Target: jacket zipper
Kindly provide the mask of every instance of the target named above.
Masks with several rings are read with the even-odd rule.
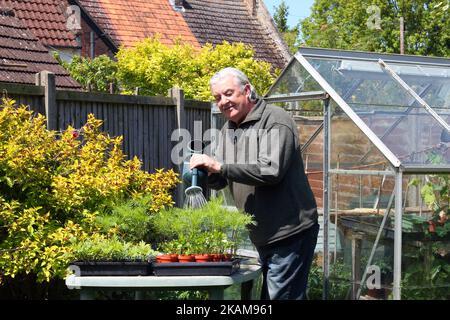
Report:
[[[235,132],[233,141],[234,147],[234,160],[236,164],[237,162],[237,141],[236,130]]]

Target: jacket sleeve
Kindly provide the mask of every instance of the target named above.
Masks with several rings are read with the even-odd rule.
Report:
[[[269,129],[263,132],[258,141],[258,153],[256,163],[233,163],[223,164],[221,170],[221,175],[225,178],[238,183],[256,186],[271,185],[279,183],[283,178],[289,167],[292,161],[293,157],[297,155],[296,148],[298,148],[297,138],[291,128],[283,124],[275,124]]]
[[[208,176],[207,184],[211,189],[218,190],[225,188],[228,184],[227,180],[220,174],[219,173],[215,173]]]

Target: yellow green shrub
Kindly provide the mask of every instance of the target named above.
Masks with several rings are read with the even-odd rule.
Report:
[[[24,106],[14,107],[14,101],[3,99],[0,109],[0,284],[3,277],[14,277],[22,274],[35,273],[39,281],[48,281],[52,278],[64,276],[67,263],[71,260],[75,243],[90,237],[101,231],[95,221],[99,211],[112,207],[116,203],[125,199],[146,195],[151,195],[148,211],[153,212],[173,205],[171,190],[178,182],[177,174],[171,170],[159,170],[151,174],[141,169],[141,162],[137,157],[127,160],[121,149],[122,137],[111,137],[100,130],[102,122],[92,115],[88,116],[87,123],[80,129],[69,127],[62,132],[50,131],[46,129],[46,119],[42,115],[34,114]]]
[[[122,89],[125,93],[132,93],[138,86],[142,95],[166,95],[169,89],[173,87],[183,88],[186,98],[208,101],[212,99],[209,86],[209,80],[216,72],[225,67],[235,67],[240,69],[247,75],[259,94],[264,94],[276,78],[280,70],[273,70],[271,64],[267,62],[256,60],[254,56],[255,52],[251,46],[240,43],[231,44],[225,41],[221,44],[215,46],[208,44],[199,49],[195,49],[192,45],[178,41],[174,46],[168,46],[160,42],[157,36],[138,42],[134,48],[121,48],[117,54],[117,76],[120,81]]]

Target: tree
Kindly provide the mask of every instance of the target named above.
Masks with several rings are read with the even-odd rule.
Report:
[[[274,11],[273,18],[275,23],[278,30],[281,34],[283,39],[286,43],[291,53],[295,54],[299,48],[299,44],[300,26],[299,24],[292,28],[288,27],[287,20],[289,13],[289,6],[287,6],[284,0],[283,0],[278,7],[274,7]]]
[[[288,11],[289,7],[286,4],[284,0],[283,0],[278,7],[273,6],[275,10],[274,13],[273,18],[277,27],[278,30],[283,33],[289,31],[289,28],[287,23]]]
[[[391,0],[315,0],[310,17],[304,19],[301,23],[301,30],[304,43],[308,46],[393,53],[400,53],[400,17],[404,16],[405,26],[405,54],[440,56],[450,56],[450,14],[448,2],[440,0],[405,0],[401,1]]]
[[[207,101],[211,101],[212,97],[209,86],[209,81],[212,75],[224,67],[235,67],[241,70],[247,75],[257,91],[261,94],[265,93],[275,79],[279,70],[273,70],[270,63],[254,59],[254,50],[249,46],[242,43],[235,43],[231,44],[225,41],[221,44],[215,46],[208,44],[199,49],[195,49],[192,45],[179,42],[172,46],[163,45],[156,36],[141,41],[133,48],[121,48],[117,54],[118,66],[118,77],[125,93],[131,93],[135,87],[140,87],[143,95],[166,95],[169,88],[176,86],[182,88],[187,98]]]
[[[83,87],[92,91],[108,92],[110,83],[114,84],[115,90],[123,94],[134,94],[136,86],[140,88],[140,95],[167,95],[168,89],[176,86],[183,89],[186,98],[208,101],[212,100],[209,85],[209,81],[212,75],[224,67],[235,67],[245,72],[259,94],[264,94],[274,81],[280,70],[273,68],[270,63],[254,59],[255,52],[251,46],[240,43],[231,44],[225,41],[218,45],[207,44],[198,50],[191,45],[178,41],[172,46],[165,45],[157,36],[140,41],[134,48],[121,48],[116,56],[117,62],[104,55],[91,59],[75,56],[70,63],[59,61]]]
[[[178,182],[177,174],[171,170],[159,170],[151,174],[141,169],[141,162],[137,157],[128,161],[122,151],[122,137],[111,137],[100,130],[102,122],[89,113],[87,122],[79,131],[70,126],[62,132],[50,131],[46,129],[46,118],[40,114],[36,115],[25,106],[16,107],[13,100],[2,99],[0,105],[0,296],[6,295],[3,290],[10,289],[15,298],[23,298],[18,292],[19,288],[30,300],[34,288],[38,287],[37,283],[46,283],[66,276],[68,263],[73,260],[75,243],[92,237],[100,232],[96,218],[101,211],[109,210],[121,201],[144,195],[151,195],[151,201],[148,205],[149,212],[155,213],[164,207],[173,205],[171,191]]]
[[[114,88],[117,88],[117,82],[116,78],[117,68],[117,63],[106,55],[101,55],[92,59],[79,56],[74,56],[70,62],[66,62],[59,58],[58,54],[55,54],[55,57],[64,68],[70,73],[71,77],[80,83],[85,90],[97,92],[110,92],[110,84],[112,83]]]

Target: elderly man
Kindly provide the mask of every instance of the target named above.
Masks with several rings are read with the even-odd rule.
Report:
[[[267,104],[258,97],[246,75],[234,68],[224,68],[210,79],[211,90],[218,107],[227,120],[221,131],[219,143],[213,157],[203,154],[196,154],[191,158],[190,167],[201,167],[209,172],[208,185],[216,190],[229,186],[237,207],[254,216],[257,224],[249,227],[250,238],[258,252],[264,275],[262,295],[262,299],[305,299],[308,275],[313,258],[319,227],[317,220],[317,212],[316,203],[305,173],[301,156],[296,125],[287,112],[279,107]]]

